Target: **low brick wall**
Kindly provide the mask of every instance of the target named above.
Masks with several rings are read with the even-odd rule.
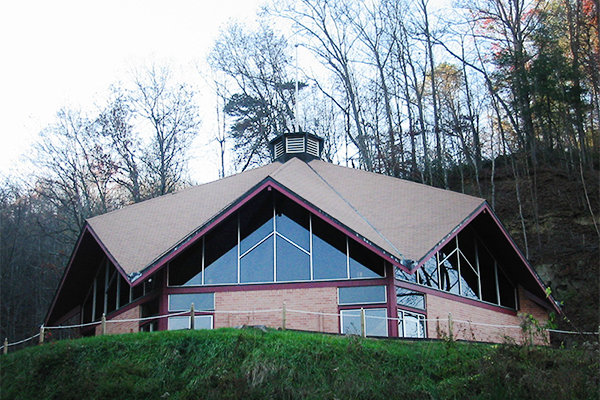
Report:
[[[110,319],[111,322],[107,322],[106,327],[106,334],[115,334],[132,333],[139,332],[139,321],[117,322],[113,322],[116,321],[134,319],[140,319],[140,306],[134,307]],[[101,335],[101,325],[97,325],[95,329],[95,336]]]
[[[472,324],[477,323],[496,325],[519,326],[523,319],[521,314],[530,314],[542,324],[547,323],[548,312],[525,296],[523,290],[519,288],[520,309],[513,315],[436,296],[431,294],[427,294],[427,330],[429,338],[442,338],[449,335],[448,317],[451,312],[453,322],[453,338],[458,339],[477,341],[494,342],[499,343],[513,340],[518,343],[523,343],[532,338],[520,328],[503,328]],[[548,344],[548,332],[543,333],[534,335],[533,340],[534,344]],[[461,323],[455,321],[468,321],[473,323]],[[431,321],[436,319],[440,321]]]
[[[243,325],[264,325],[275,328],[281,328],[283,316],[281,311],[262,313],[257,311],[283,308],[284,301],[288,310],[298,310],[302,311],[334,314],[338,314],[337,301],[337,287],[320,288],[267,290],[227,292],[215,292],[215,315],[214,324],[215,328]],[[339,333],[339,320],[337,316],[296,313],[290,311],[286,312],[286,328],[291,329],[333,333]],[[219,311],[248,311],[244,313],[219,313]]]

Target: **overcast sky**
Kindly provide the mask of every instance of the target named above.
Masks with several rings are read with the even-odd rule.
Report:
[[[119,79],[125,79],[128,70],[149,60],[169,60],[175,67],[195,71],[197,64],[201,66],[221,26],[231,19],[255,21],[255,12],[265,0],[108,0],[98,1],[76,0],[2,1],[0,12],[0,175],[9,173],[39,131],[53,121],[55,113],[62,107],[89,108],[96,102],[101,102],[108,87]],[[203,136],[209,135],[211,113],[203,116]],[[214,171],[210,171],[205,179],[212,180],[218,178],[216,164]],[[193,84],[201,84],[201,76],[197,74],[189,79],[197,79]]]

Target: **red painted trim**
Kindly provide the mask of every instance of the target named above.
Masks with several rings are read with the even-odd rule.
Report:
[[[374,278],[366,280],[339,280],[310,282],[278,283],[256,284],[227,285],[211,286],[175,287],[166,287],[164,291],[164,295],[173,294],[200,293],[232,292],[247,291],[274,290],[301,289],[307,289],[329,287],[346,287],[369,286],[379,286],[388,284],[387,278]]]
[[[146,270],[142,272],[142,277],[138,278],[133,284],[134,287],[145,279],[144,276],[148,276],[164,266],[189,246],[226,219],[261,192],[266,188],[272,186],[271,182],[267,180],[254,189],[248,194],[242,197],[243,199],[218,216],[208,224],[173,248],[176,250],[170,250],[151,264]]]
[[[208,224],[192,235],[173,250],[160,258],[152,265],[143,272],[143,276],[137,279],[131,286],[136,286],[146,279],[145,278],[164,266],[183,251],[189,246],[237,211],[244,205],[265,189],[269,190],[273,189],[285,196],[325,222],[329,224],[359,244],[374,252],[385,260],[399,267],[400,263],[373,244],[363,239],[356,233],[347,228],[340,223],[323,214],[319,209],[305,202],[298,196],[269,177],[264,182],[244,196],[240,201],[217,217]]]
[[[88,225],[88,230],[102,250],[107,258],[109,259],[115,268],[121,275],[130,286],[132,286],[128,275],[122,268],[106,247],[102,242],[91,226]]]
[[[143,296],[136,300],[122,307],[117,310],[111,312],[106,316],[107,320],[110,320],[121,314],[141,305],[156,298],[160,296],[160,291],[156,290]]]
[[[510,236],[508,232],[504,226],[486,202],[485,204],[485,211],[489,213],[496,223],[505,237],[518,255],[522,262],[534,278],[544,293],[547,290],[545,285],[537,273],[530,264],[525,257],[514,241]],[[554,298],[550,294],[548,301],[556,312],[562,315],[562,310],[558,307]],[[535,297],[538,299],[540,297]],[[548,308],[547,306],[544,307]]]
[[[518,311],[478,300],[468,298],[447,292],[399,280],[395,280],[395,285],[401,287],[421,292],[430,295],[435,296],[469,305],[475,306],[489,310],[498,312],[509,315],[516,316]]]
[[[159,315],[165,315],[169,313],[168,309],[167,278],[167,269],[163,269],[163,277],[162,284],[163,284],[161,292],[161,298],[159,301]],[[164,331],[168,329],[168,323],[167,318],[162,318],[158,320],[158,331]]]
[[[362,309],[360,308],[367,309],[382,309],[386,308],[384,303],[380,303],[376,304],[367,304],[361,305],[363,304],[347,305],[339,305],[338,307],[339,311],[344,310],[349,310]]]
[[[397,303],[397,297],[395,287],[395,276],[393,271],[394,267],[388,264],[386,267],[390,269],[388,272],[387,293],[387,300],[388,317],[393,318],[398,318]],[[397,321],[393,320],[388,320],[388,330],[389,336],[394,337],[398,337],[398,325]]]

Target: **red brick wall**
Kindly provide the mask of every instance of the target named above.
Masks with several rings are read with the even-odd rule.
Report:
[[[449,335],[448,317],[451,312],[453,321],[453,335],[455,339],[472,340],[490,342],[503,342],[513,340],[520,344],[530,338],[525,336],[522,328],[505,328],[477,325],[472,323],[482,323],[493,325],[520,326],[522,319],[521,314],[531,314],[542,324],[546,324],[548,317],[548,312],[525,296],[523,290],[519,287],[519,296],[520,308],[515,316],[477,306],[466,304],[462,302],[439,297],[432,294],[427,294],[427,330],[429,338],[441,338]],[[547,344],[548,333],[536,334],[533,340],[535,344]],[[467,321],[471,323],[457,322],[458,321]]]
[[[139,321],[123,322],[107,322],[106,327],[106,334],[112,334],[133,333],[139,331]],[[116,321],[132,319],[140,319],[140,307],[138,306],[130,309],[110,319],[110,321]],[[101,325],[98,325],[95,329],[95,336],[101,335]]]
[[[215,309],[214,328],[227,327],[232,327],[240,325],[265,325],[269,327],[278,328],[282,326],[282,311],[264,313],[256,312],[262,310],[281,309],[286,301],[286,329],[292,329],[334,333],[339,333],[339,320],[337,316],[296,313],[293,310],[334,314],[338,314],[337,299],[337,287],[332,287],[319,288],[293,289],[222,292],[215,293]],[[241,313],[219,313],[219,311],[245,311]]]

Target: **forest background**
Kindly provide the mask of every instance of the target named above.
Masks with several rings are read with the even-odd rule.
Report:
[[[325,139],[324,160],[486,198],[559,301],[567,318],[556,318],[560,328],[595,332],[599,327],[600,193],[600,41],[598,0],[459,0],[443,12],[433,10],[427,0],[391,0],[353,1],[283,0],[265,5],[253,26],[232,22],[222,28],[209,57],[210,71],[201,71],[217,98],[211,139],[215,145],[220,178],[270,162],[267,143],[280,133],[299,130],[311,132]],[[30,172],[3,176],[0,188],[0,336],[18,340],[33,335],[42,322],[86,218],[190,186],[190,159],[209,155],[191,155],[190,147],[199,134],[201,97],[193,82],[180,80],[168,64],[151,62],[135,67],[125,81],[116,82],[94,111],[66,107],[57,111],[56,120],[41,131],[30,152]],[[555,342],[573,342],[565,336],[556,336]]]

